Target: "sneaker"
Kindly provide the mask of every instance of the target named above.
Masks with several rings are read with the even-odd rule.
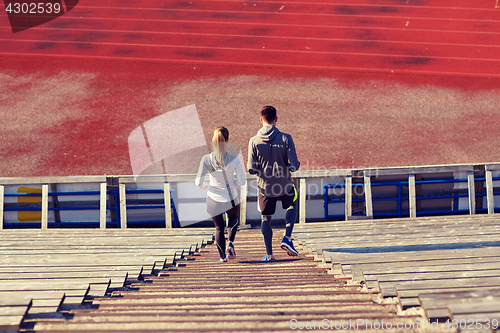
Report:
[[[236,255],[234,247],[234,244],[231,242],[230,241],[226,249],[228,254],[227,258],[229,259],[233,259],[237,256]]]
[[[227,257],[225,258],[220,258],[219,261],[222,262],[227,262]]]
[[[277,260],[273,257],[268,257],[267,255],[263,257],[262,260],[263,261],[275,261]]]
[[[292,241],[290,240],[285,236],[282,241],[281,246],[282,249],[286,251],[287,251],[288,255],[292,256],[296,256],[298,255],[298,251],[294,248]]]

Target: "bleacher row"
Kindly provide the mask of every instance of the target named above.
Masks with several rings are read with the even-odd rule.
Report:
[[[56,312],[61,309],[82,304],[85,298],[103,296],[112,291],[123,287],[126,280],[139,280],[173,264],[175,260],[180,258],[184,255],[191,254],[205,244],[212,242],[213,229],[194,228],[192,229],[142,229],[94,230],[90,229],[4,230],[0,233],[0,330],[17,330],[25,316]]]
[[[442,322],[447,320],[466,323],[465,328],[473,321],[496,323],[497,328],[500,320],[500,225],[498,217],[494,215],[478,215],[472,216],[429,217],[425,218],[348,221],[320,223],[311,223],[296,226],[293,234],[305,250],[332,263],[337,276],[352,277],[370,290],[380,290],[384,298],[397,297],[402,310],[419,306],[423,308],[429,320]]]

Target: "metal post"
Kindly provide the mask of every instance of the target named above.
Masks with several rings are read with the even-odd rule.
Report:
[[[366,175],[364,175],[364,191],[366,210],[366,216],[369,217],[373,217],[373,205],[372,201],[371,182],[371,177]]]
[[[492,171],[490,170],[486,170],[485,175],[486,181],[487,201],[488,214],[494,214],[494,196],[492,175]]]
[[[0,230],[3,229],[3,222],[4,204],[4,186],[2,185],[0,185]]]
[[[346,176],[345,179],[345,189],[344,187],[345,193],[345,217],[347,221],[352,215],[352,176]]]
[[[125,184],[119,184],[119,193],[120,213],[120,226],[123,230],[127,228],[127,224],[126,203],[126,191]]]
[[[306,183],[306,178],[300,178],[299,193],[299,224],[305,224],[306,222],[306,194],[307,196],[306,190],[307,192]]]
[[[106,229],[106,220],[107,190],[107,184],[106,182],[102,182],[101,184],[100,182],[100,228],[102,229]]]
[[[410,218],[415,218],[416,216],[416,189],[415,178],[415,174],[410,174],[409,177],[409,187],[408,185],[409,193],[409,212]]]
[[[470,215],[474,215],[475,213],[476,208],[475,201],[475,189],[474,176],[474,172],[469,170],[468,175],[468,191],[469,207],[469,211]]]
[[[165,184],[164,182],[164,195],[165,215],[165,225],[167,229],[173,228],[172,227],[172,219],[171,198],[170,185],[167,181]]]
[[[48,191],[49,187],[48,184],[43,184],[42,187],[42,205],[41,224],[41,228],[44,229],[48,229]]]
[[[240,217],[240,221],[239,223],[241,228],[247,227],[246,222],[247,200],[247,186],[245,183],[240,189]]]

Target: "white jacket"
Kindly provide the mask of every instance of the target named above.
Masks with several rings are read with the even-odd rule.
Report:
[[[200,163],[198,172],[194,183],[201,189],[206,189],[208,186],[208,191],[207,195],[216,202],[229,202],[231,201],[228,190],[222,170],[215,158],[213,151],[211,154],[204,155]],[[246,184],[246,174],[244,169],[238,156],[226,152],[224,156],[224,161],[226,169],[225,173],[229,183],[233,200],[235,200],[235,204],[239,203],[238,187],[242,186]],[[208,171],[209,175],[209,184],[205,183],[205,176]]]

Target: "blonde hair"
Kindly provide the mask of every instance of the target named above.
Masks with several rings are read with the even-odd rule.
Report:
[[[224,158],[226,151],[226,142],[229,137],[229,131],[225,127],[221,126],[215,129],[213,133],[212,141],[215,158],[221,168],[225,170]]]

